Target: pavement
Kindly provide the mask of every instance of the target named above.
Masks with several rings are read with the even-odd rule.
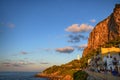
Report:
[[[113,74],[103,73],[94,72],[87,70],[84,71],[87,72],[89,75],[94,77],[95,79],[96,80],[120,80],[120,77],[116,76],[111,75]]]

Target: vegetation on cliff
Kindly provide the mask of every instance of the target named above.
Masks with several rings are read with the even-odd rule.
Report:
[[[72,60],[71,62],[64,64],[60,66],[53,65],[55,66],[50,67],[43,71],[43,74],[47,75],[56,76],[62,76],[62,79],[67,80],[76,80],[81,79],[86,80],[86,79],[88,75],[87,73],[79,69],[82,69],[80,68],[81,64],[84,64],[82,63],[81,63],[81,59],[79,60]]]
[[[120,37],[116,38],[118,39],[112,40],[103,45],[103,47],[107,47],[107,48],[115,46],[113,47],[119,47],[120,41]]]
[[[74,72],[74,76],[73,79],[76,80],[87,80],[88,74],[84,71],[80,71],[82,70],[78,71],[75,73]]]
[[[63,76],[68,75],[73,76],[73,73],[80,69],[80,60],[74,60],[66,64],[60,65],[62,66],[57,66],[55,65],[51,67],[50,67],[43,71],[44,74],[49,74],[62,75]]]

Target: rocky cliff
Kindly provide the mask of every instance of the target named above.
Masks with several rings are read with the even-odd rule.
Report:
[[[118,39],[116,38],[120,37],[120,4],[116,4],[112,14],[102,21],[97,24],[92,31],[89,36],[88,43],[87,49],[86,47],[83,52],[83,56],[86,56],[88,53],[89,52],[94,49],[96,49],[105,44],[105,43],[110,41],[113,40]]]

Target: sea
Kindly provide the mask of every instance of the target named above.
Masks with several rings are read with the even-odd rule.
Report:
[[[0,80],[50,80],[46,78],[37,78],[33,76],[36,74],[37,74],[37,72],[0,72]]]

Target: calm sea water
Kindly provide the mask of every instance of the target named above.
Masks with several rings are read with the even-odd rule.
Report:
[[[0,72],[0,80],[49,80],[46,78],[36,78],[33,76],[37,73],[35,72]]]

